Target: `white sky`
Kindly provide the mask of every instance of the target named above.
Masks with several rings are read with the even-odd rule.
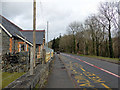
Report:
[[[37,29],[39,30],[46,29],[46,24],[48,20],[49,22],[49,40],[51,40],[55,37],[58,37],[60,34],[61,33],[62,35],[66,33],[66,29],[69,24],[74,21],[78,21],[83,22],[89,15],[97,13],[99,4],[100,2],[113,1],[120,1],[118,0],[36,0],[37,2]],[[34,0],[2,0],[2,15],[7,18],[13,22],[21,28],[27,30],[32,30],[33,28],[33,6],[32,1]]]

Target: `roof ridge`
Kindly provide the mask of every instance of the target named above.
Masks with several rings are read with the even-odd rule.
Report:
[[[20,30],[18,31],[28,32],[32,32],[33,30]],[[35,30],[37,32],[45,32],[45,30]]]
[[[12,22],[3,16],[1,14],[0,16],[9,22],[17,27],[22,30],[21,28]]]

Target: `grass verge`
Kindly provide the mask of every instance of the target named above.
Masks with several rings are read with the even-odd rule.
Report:
[[[119,59],[117,58],[112,58],[99,56],[89,55],[84,55],[80,54],[80,56],[92,57],[95,58],[108,60],[108,59],[112,60],[116,60],[119,61]]]
[[[2,88],[4,88],[10,84],[12,82],[24,74],[26,74],[24,72],[16,73],[18,72],[11,73],[5,72],[4,72],[0,73],[1,75],[2,73]]]
[[[120,59],[118,58],[112,58],[99,56],[92,55],[88,55],[78,54],[68,53],[66,54],[70,54],[82,56],[86,57],[93,58],[106,61],[113,63],[120,64]]]

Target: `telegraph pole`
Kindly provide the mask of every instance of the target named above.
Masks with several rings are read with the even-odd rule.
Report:
[[[34,66],[35,68],[36,62],[36,0],[34,0],[33,5],[33,54]]]
[[[48,28],[49,22],[47,20],[47,48],[48,46]]]
[[[35,56],[36,50],[36,33],[35,35],[36,31],[35,33],[36,27],[36,0],[33,0],[33,48],[31,45],[30,52],[31,50],[30,55],[30,75],[33,75],[33,67],[35,67],[35,64],[36,60],[35,58],[36,54]]]

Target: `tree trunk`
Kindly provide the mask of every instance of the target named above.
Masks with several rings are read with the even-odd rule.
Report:
[[[109,20],[109,27],[108,31],[109,35],[109,48],[110,58],[113,58],[113,49],[112,44],[111,31],[111,24]]]
[[[105,49],[105,57],[108,57],[109,56],[109,52],[107,39],[106,38]]]
[[[75,50],[75,35],[73,33],[73,52],[76,53]]]
[[[96,40],[96,55],[99,56],[99,43],[97,37]]]
[[[94,56],[95,54],[95,41],[93,37],[93,49],[92,52]]]
[[[120,62],[120,29],[119,27],[118,36],[118,56]]]
[[[88,55],[88,43],[85,43],[85,54]]]
[[[95,55],[95,41],[93,29],[92,30],[92,54]]]

